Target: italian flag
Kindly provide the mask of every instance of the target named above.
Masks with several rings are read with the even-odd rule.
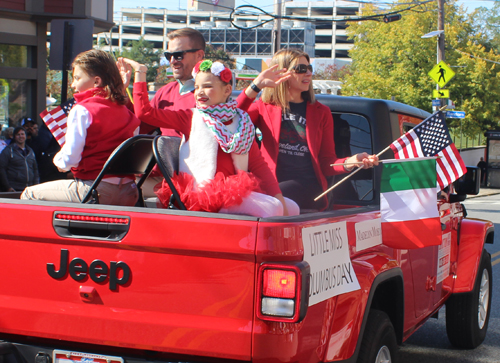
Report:
[[[390,247],[398,249],[411,249],[437,245],[441,245],[441,225],[437,207],[436,158],[430,158],[384,160],[382,165],[381,190],[380,204],[381,210],[382,234],[383,243]]]

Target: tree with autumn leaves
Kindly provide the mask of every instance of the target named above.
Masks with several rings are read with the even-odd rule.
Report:
[[[354,46],[350,53],[353,60],[350,73],[344,78],[343,95],[355,95],[372,98],[391,99],[430,111],[431,111],[432,90],[437,86],[427,73],[436,65],[436,37],[424,39],[420,36],[437,29],[437,6],[435,2],[431,2],[404,12],[401,21],[386,23],[374,21],[352,22],[348,28],[348,34],[354,41]],[[452,1],[446,3],[445,10],[445,61],[457,74],[445,87],[450,90],[450,97],[456,104],[457,109],[466,111],[466,118],[462,120],[463,134],[473,136],[498,126],[500,118],[500,57],[489,44],[489,39],[479,28],[474,21],[474,14],[468,15],[464,9]],[[363,9],[363,16],[378,13],[375,8],[369,5]],[[451,127],[459,125],[459,119],[448,119]],[[391,11],[407,8],[407,3],[395,6]]]

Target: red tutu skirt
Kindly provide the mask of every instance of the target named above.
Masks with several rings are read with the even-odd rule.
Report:
[[[253,174],[245,172],[239,171],[238,174],[226,177],[220,172],[216,173],[214,178],[201,186],[194,187],[195,182],[193,176],[185,173],[175,173],[172,182],[179,194],[181,200],[187,209],[191,211],[197,211],[218,212],[222,208],[226,208],[241,204],[244,198],[249,195],[252,191],[260,192],[259,181]],[[159,199],[161,206],[168,208],[172,193],[167,182],[164,180],[155,187],[155,192]]]

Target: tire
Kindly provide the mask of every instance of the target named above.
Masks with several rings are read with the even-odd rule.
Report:
[[[492,289],[492,276],[491,255],[485,250],[483,250],[481,261],[477,274],[473,290],[471,293],[465,293],[452,295],[446,303],[446,328],[448,337],[452,345],[458,348],[469,349],[473,349],[480,345],[485,339],[489,321],[491,307]]]
[[[357,363],[396,363],[398,360],[398,347],[394,328],[388,316],[385,312],[373,309],[369,313],[369,314],[361,345]]]

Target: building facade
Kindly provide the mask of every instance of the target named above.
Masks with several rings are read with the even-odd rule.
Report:
[[[110,34],[97,34],[98,45],[111,40],[113,50],[121,51],[130,41],[138,40],[142,37],[153,44],[155,49],[166,49],[168,40],[166,36],[169,32],[188,26],[195,28],[204,34],[207,43],[216,48],[221,48],[236,57],[245,56],[272,56],[272,22],[250,29],[244,29],[258,24],[268,19],[264,18],[257,20],[253,17],[244,18],[240,17],[235,22],[240,28],[233,27],[229,19],[229,12],[219,11],[212,11],[180,10],[176,11],[160,9],[133,8],[135,9],[122,9],[119,18],[115,18],[116,25]],[[281,39],[281,47],[298,47],[309,53],[314,53],[314,24],[310,22],[289,22],[282,22]]]
[[[105,37],[112,38],[112,47],[116,50],[121,50],[129,41],[137,40],[141,37],[153,43],[155,49],[167,49],[167,35],[170,31],[188,26],[199,29],[205,36],[208,43],[218,48],[222,48],[236,57],[257,58],[272,56],[272,33],[273,23],[271,18],[265,15],[253,16],[238,15],[234,20],[236,27],[231,24],[229,8],[234,7],[234,0],[221,0],[215,5],[187,0],[187,10],[173,10],[150,8],[124,8],[114,16],[116,25],[110,34],[98,34],[98,41],[104,41]],[[361,11],[360,2],[339,1],[325,1],[303,2],[293,1],[283,2],[282,13],[291,16],[301,17],[297,21],[281,21],[281,47],[297,47],[303,49],[313,58],[323,58],[350,62],[348,51],[353,47],[353,42],[347,39],[345,17],[352,17]]]
[[[50,29],[50,22],[54,19],[94,19],[94,33],[110,30],[113,25],[113,0],[0,0],[0,125],[5,126],[17,126],[19,120],[26,116],[41,121],[38,114],[46,108],[46,76],[47,54],[47,33]]]
[[[353,41],[347,38],[346,30],[348,26],[344,19],[351,17],[355,17],[361,14],[361,8],[362,2],[353,2],[339,0],[335,1],[288,1],[284,3],[285,8],[283,12],[286,16],[301,16],[314,21],[315,27],[315,58],[328,58],[346,61],[350,61],[348,52],[353,46]]]

